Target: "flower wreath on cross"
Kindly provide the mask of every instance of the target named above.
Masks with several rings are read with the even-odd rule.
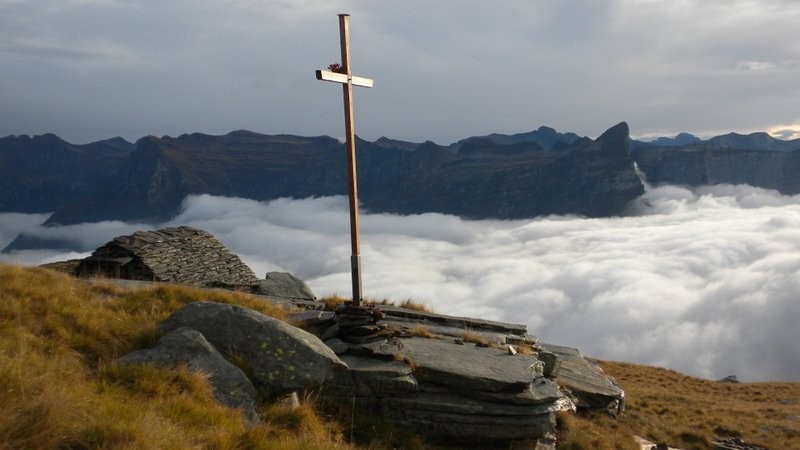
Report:
[[[329,65],[328,64],[328,69],[333,72],[342,73],[346,73],[342,65],[338,63],[333,63]]]

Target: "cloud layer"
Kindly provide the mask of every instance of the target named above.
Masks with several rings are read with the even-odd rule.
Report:
[[[627,217],[606,219],[555,217],[521,221],[469,221],[439,214],[404,216],[362,214],[363,292],[372,299],[416,299],[442,312],[525,324],[543,341],[575,346],[594,357],[658,365],[711,379],[734,374],[745,380],[800,380],[800,328],[794,325],[800,314],[800,199],[750,187],[722,185],[692,190],[671,186],[651,189]],[[240,256],[261,276],[268,271],[289,271],[306,280],[318,295],[350,294],[349,265],[350,254],[347,203],[343,197],[275,201],[268,203],[203,195],[186,199],[183,213],[170,224],[190,224],[210,231]],[[90,248],[142,227],[110,222],[38,231],[71,237]],[[2,214],[0,236],[8,242],[19,228],[29,229],[43,217]],[[65,256],[39,251],[3,256],[14,261],[32,264]]]
[[[353,66],[358,75],[375,78],[375,88],[356,93],[357,133],[370,140],[383,136],[416,141],[433,140],[444,145],[466,136],[495,132],[522,132],[545,125],[590,136],[600,135],[608,125],[627,119],[636,135],[674,134],[684,130],[700,135],[773,129],[782,123],[800,130],[797,100],[800,59],[796,29],[800,19],[800,3],[793,0],[598,0],[587,2],[544,0],[490,4],[473,0],[383,2],[251,0],[234,1],[42,0],[34,2],[0,0],[0,135],[53,132],[78,143],[120,135],[127,138],[194,132],[218,134],[244,128],[260,132],[342,136],[341,96],[332,84],[315,81],[312,71],[339,60],[337,12],[351,13]]]

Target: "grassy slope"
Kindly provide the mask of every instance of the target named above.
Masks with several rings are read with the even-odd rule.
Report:
[[[263,407],[259,412],[265,424],[247,430],[239,413],[216,404],[204,377],[181,370],[159,370],[151,367],[114,364],[114,360],[127,352],[154,344],[156,324],[185,303],[201,300],[238,303],[280,318],[282,311],[242,294],[210,292],[180,287],[162,287],[127,290],[104,284],[89,285],[45,269],[26,269],[0,264],[0,443],[0,448],[171,448],[244,448],[263,449],[348,448],[342,441],[338,425],[323,421],[308,404],[294,411],[279,406]]]
[[[655,442],[666,442],[674,446],[686,449],[711,449],[710,440],[716,436],[733,436],[740,437],[749,443],[764,446],[770,449],[800,449],[800,383],[743,383],[739,384],[723,383],[690,377],[671,370],[618,362],[603,362],[601,365],[607,374],[616,378],[626,391],[626,411],[617,421],[617,425]]]
[[[168,286],[130,290],[103,283],[87,284],[49,270],[0,265],[0,448],[251,448],[256,449],[355,448],[345,443],[342,435],[353,432],[357,442],[368,448],[423,448],[417,438],[377,422],[357,421],[352,430],[344,413],[336,423],[323,419],[310,400],[294,412],[278,405],[259,409],[264,424],[247,430],[238,412],[217,405],[203,377],[185,372],[115,364],[114,360],[127,352],[155,344],[157,324],[182,305],[201,300],[235,303],[281,318],[285,312],[247,295]],[[622,363],[603,362],[603,368],[620,382],[627,392],[627,412],[615,419],[600,413],[588,416],[560,415],[561,437],[560,449],[582,450],[633,450],[632,433],[688,449],[707,449],[713,435],[740,433],[745,440],[775,449],[800,449],[800,383],[725,384],[686,377],[674,371]]]

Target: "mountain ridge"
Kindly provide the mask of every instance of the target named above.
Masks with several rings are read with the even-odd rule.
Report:
[[[470,218],[520,218],[551,214],[576,214],[594,217],[622,214],[628,202],[642,193],[644,189],[635,174],[629,148],[629,128],[623,121],[595,141],[546,128],[501,139],[498,134],[462,140],[458,146],[441,146],[430,141],[418,144],[384,138],[374,142],[357,139],[360,200],[368,211],[404,214],[438,212]],[[124,161],[99,182],[92,195],[77,196],[62,204],[48,220],[47,224],[68,224],[106,220],[155,222],[168,219],[177,214],[181,201],[189,194],[208,194],[270,200],[282,197],[297,198],[347,194],[347,176],[343,144],[329,136],[264,135],[243,129],[219,136],[196,133],[161,137],[149,136],[139,139]]]
[[[783,141],[762,133],[741,134],[731,133],[702,141],[687,133],[646,142],[630,139],[628,125],[622,122],[594,140],[544,126],[532,131],[507,135],[497,133],[469,137],[445,146],[429,141],[415,143],[382,137],[373,142],[356,138],[360,198],[366,211],[402,214],[437,212],[472,218],[514,219],[553,214],[575,214],[590,217],[603,217],[624,214],[626,204],[644,191],[632,168],[635,161],[651,183],[693,185],[724,183],[745,183],[790,194],[800,193],[800,147],[800,139]],[[0,211],[35,213],[57,211],[48,219],[47,224],[67,224],[105,220],[159,222],[175,216],[183,199],[191,194],[234,196],[266,201],[281,197],[296,198],[347,194],[347,176],[343,144],[330,136],[267,135],[245,130],[236,130],[221,136],[193,132],[175,137],[146,136],[133,143],[118,137],[81,145],[71,144],[53,134],[8,136],[0,140]]]

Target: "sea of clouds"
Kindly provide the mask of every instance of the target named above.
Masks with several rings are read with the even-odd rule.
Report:
[[[692,189],[670,186],[649,189],[625,218],[590,219],[560,216],[516,221],[471,221],[440,214],[401,216],[361,212],[361,233],[364,294],[367,298],[422,301],[438,312],[525,324],[542,341],[577,347],[588,356],[660,366],[715,380],[734,373],[742,380],[800,380],[800,327],[796,326],[800,308],[800,196],[783,196],[775,192],[746,186],[722,185]],[[186,198],[182,213],[173,221],[158,226],[188,224],[211,232],[262,276],[269,271],[288,271],[306,280],[318,296],[350,294],[350,249],[347,201],[343,196],[300,200],[281,199],[265,203],[250,200],[203,195]],[[0,215],[0,246],[5,246],[20,232],[72,239],[88,252],[26,251],[0,255],[0,259],[21,264],[34,264],[82,256],[116,236],[154,227],[114,222],[47,228],[37,226],[48,216],[4,213]]]

